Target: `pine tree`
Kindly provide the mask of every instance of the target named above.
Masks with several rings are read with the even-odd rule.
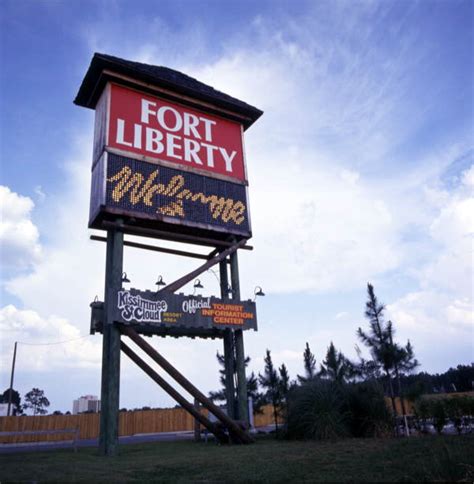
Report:
[[[282,400],[286,401],[290,388],[290,379],[288,371],[285,364],[282,364],[282,365],[279,369],[280,388]]]
[[[375,295],[373,286],[369,283],[367,287],[368,299],[366,303],[365,315],[369,322],[370,327],[369,332],[365,332],[359,327],[357,334],[359,338],[370,350],[373,360],[383,371],[386,377],[394,415],[396,416],[395,396],[393,386],[393,374],[397,379],[401,393],[400,378],[400,371],[410,371],[416,367],[418,363],[414,356],[413,349],[409,341],[404,348],[397,344],[393,341],[394,331],[393,324],[390,320],[385,324],[384,317],[385,306],[378,301]],[[405,415],[403,402],[402,410]]]
[[[44,391],[37,388],[33,388],[32,390],[25,395],[25,402],[24,407],[25,409],[30,408],[33,410],[34,415],[40,414],[40,415],[48,413],[45,407],[48,407],[50,404],[49,400],[44,396]]]
[[[280,399],[281,397],[281,410],[283,414],[285,422],[287,421],[288,413],[289,400],[288,395],[290,391],[291,384],[289,374],[286,365],[283,363],[281,367],[278,369],[279,373]]]
[[[339,383],[344,383],[351,376],[352,370],[352,365],[348,359],[339,351],[337,351],[332,341],[327,351],[326,357],[321,365],[320,376],[326,379]]]
[[[250,375],[247,375],[247,391],[248,397],[252,398],[253,406],[254,411],[258,413],[266,402],[264,395],[258,391],[258,381],[253,371]],[[225,385],[226,381],[225,374],[225,359],[223,354],[221,354],[217,350],[216,357],[220,367],[219,372],[219,380],[222,386],[220,390],[209,392],[209,398],[216,402],[226,402],[226,392]],[[234,381],[234,391],[235,389],[234,401],[237,397],[237,381]],[[247,367],[251,360],[248,356],[245,359],[245,366]],[[236,372],[234,367],[234,376]]]
[[[281,384],[280,379],[272,361],[270,350],[267,349],[265,358],[264,359],[265,366],[263,375],[259,374],[259,382],[262,387],[266,389],[266,395],[273,407],[274,419],[276,432],[278,433],[278,414],[281,404]]]
[[[22,409],[20,393],[14,389],[11,390],[11,399],[10,396],[10,390],[8,387],[0,396],[0,403],[4,403],[8,404],[10,398],[11,404],[11,415],[20,415],[23,413]]]
[[[406,418],[406,411],[401,384],[401,373],[405,372],[409,372],[416,368],[419,364],[415,357],[413,348],[409,340],[408,341],[406,346],[402,347],[393,341],[394,332],[393,323],[389,320],[387,324],[389,333],[390,341],[394,355],[394,370],[397,383],[398,395],[399,395],[404,419]]]
[[[311,351],[308,342],[306,342],[306,346],[303,355],[304,362],[305,376],[297,375],[297,379],[301,384],[311,380],[316,377],[316,360],[314,355]]]

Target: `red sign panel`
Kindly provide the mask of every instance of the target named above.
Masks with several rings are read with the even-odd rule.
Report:
[[[202,170],[209,175],[222,175],[244,181],[246,180],[243,152],[241,127],[238,123],[205,113],[156,97],[129,89],[112,83],[110,95],[110,109],[108,139],[108,147],[153,159],[175,163],[181,166]]]

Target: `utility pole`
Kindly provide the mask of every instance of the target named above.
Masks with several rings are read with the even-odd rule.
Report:
[[[13,388],[14,374],[16,358],[17,346],[17,342],[15,342],[14,346],[14,350],[12,364],[11,375],[9,392],[8,401],[7,416],[10,416],[11,410],[12,394]]]

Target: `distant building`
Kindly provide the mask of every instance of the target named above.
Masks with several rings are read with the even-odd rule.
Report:
[[[0,416],[7,416],[8,408],[8,403],[0,403]],[[12,406],[13,408],[13,405]]]
[[[79,399],[73,401],[73,409],[72,413],[75,415],[76,414],[87,412],[93,412],[95,413],[100,411],[100,401],[97,396],[91,395],[81,396]]]

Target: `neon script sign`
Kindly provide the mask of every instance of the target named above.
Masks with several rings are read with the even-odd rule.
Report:
[[[101,211],[132,216],[138,221],[142,219],[199,227],[209,230],[213,229],[245,236],[250,235],[250,227],[247,202],[247,191],[244,185],[201,175],[109,153],[96,164],[93,174],[93,206],[91,224],[95,224],[94,217],[100,217]],[[99,191],[94,194],[94,186]],[[106,192],[101,195],[103,188]]]

